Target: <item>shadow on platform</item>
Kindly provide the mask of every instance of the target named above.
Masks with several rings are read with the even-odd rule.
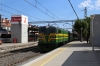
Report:
[[[74,42],[70,43],[72,45],[67,47],[92,47],[92,44],[84,42],[77,41],[72,41]],[[64,47],[64,46],[63,45],[63,47]]]
[[[68,47],[92,47],[92,45],[90,44],[85,43],[83,44],[78,44],[76,43]]]
[[[69,57],[63,64],[62,66],[100,66],[100,51],[74,51]]]

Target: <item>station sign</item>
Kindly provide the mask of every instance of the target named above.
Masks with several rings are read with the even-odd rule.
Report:
[[[28,17],[23,15],[12,15],[11,18],[11,23],[14,24],[18,24],[19,23],[24,24],[28,24]]]
[[[11,17],[11,22],[21,22],[22,20],[22,18],[20,17]]]

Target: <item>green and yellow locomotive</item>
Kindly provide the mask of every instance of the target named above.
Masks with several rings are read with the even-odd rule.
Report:
[[[69,41],[68,36],[69,38],[69,32],[63,29],[58,28],[53,26],[43,26],[39,27],[39,33],[38,37],[39,35],[39,40],[38,45],[40,50],[43,51],[49,51],[55,48],[56,48],[62,44]]]

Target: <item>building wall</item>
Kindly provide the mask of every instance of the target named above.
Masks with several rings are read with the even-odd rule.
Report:
[[[96,47],[100,47],[100,14],[96,14],[95,16],[94,14],[94,17],[92,21],[90,23],[90,37],[92,45],[92,46]]]
[[[14,24],[10,27],[12,28],[10,29],[14,31],[11,31],[11,40],[13,43],[13,39],[16,38],[18,43],[21,43],[21,39],[22,41],[21,36],[21,25]]]

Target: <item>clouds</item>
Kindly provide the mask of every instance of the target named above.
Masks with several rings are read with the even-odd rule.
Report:
[[[85,1],[79,4],[78,7],[81,8],[88,7],[89,9],[93,9],[100,10],[100,0],[94,0],[94,3],[93,0],[85,0]]]
[[[95,7],[97,10],[100,9],[100,0],[96,0],[98,1],[95,1]]]

